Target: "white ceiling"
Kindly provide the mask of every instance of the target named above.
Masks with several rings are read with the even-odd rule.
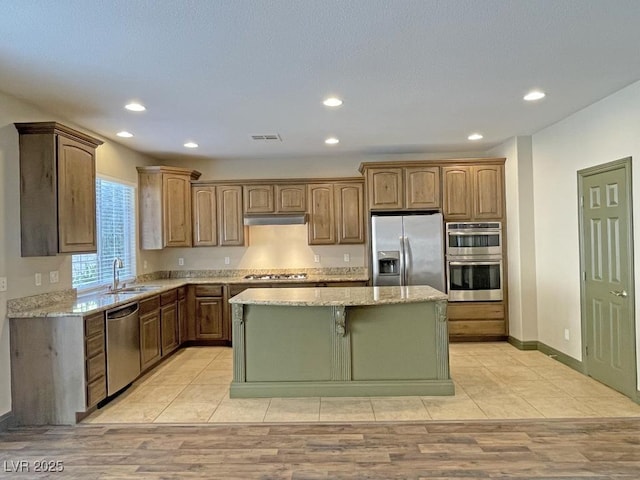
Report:
[[[0,91],[16,96],[97,133],[163,159],[191,155],[207,158],[293,156],[359,153],[407,153],[484,150],[516,135],[529,135],[640,79],[640,0],[46,0],[4,1],[0,9]],[[534,104],[522,101],[523,94],[535,87],[545,90],[548,97]],[[331,111],[320,102],[330,93],[344,98],[344,106]],[[129,100],[139,100],[147,106],[147,112],[135,114],[122,109]],[[283,142],[255,142],[250,135],[280,133]],[[331,148],[322,142],[329,135],[339,136],[341,143]],[[133,131],[135,137],[124,141],[114,135],[121,130]],[[471,144],[466,137],[473,132],[483,133],[485,139]],[[189,152],[181,145],[192,139],[201,147]]]

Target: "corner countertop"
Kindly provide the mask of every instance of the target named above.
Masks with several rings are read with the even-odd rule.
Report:
[[[267,284],[295,284],[293,285],[333,282],[367,281],[368,277],[364,275],[308,275],[306,279],[276,280],[265,280],[261,279],[251,280],[238,276],[191,277],[156,280],[135,283],[135,285],[152,287],[149,291],[112,294],[105,291],[74,297],[67,298],[42,306],[35,303],[30,307],[30,296],[20,299],[24,306],[18,310],[7,311],[7,318],[27,318],[84,316],[104,311],[133,302],[139,301],[185,285],[246,285],[252,288]]]
[[[228,302],[235,304],[285,306],[367,306],[389,304],[415,303],[441,301],[448,300],[446,294],[428,286],[409,286],[401,287],[386,286],[382,287],[349,287],[307,288],[253,288],[245,291],[231,298]]]

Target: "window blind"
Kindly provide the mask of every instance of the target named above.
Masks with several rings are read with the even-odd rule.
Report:
[[[89,289],[113,283],[113,263],[116,258],[122,259],[125,267],[118,270],[121,281],[134,279],[136,274],[135,210],[135,187],[124,184],[99,178],[96,181],[97,231],[97,254],[85,254],[73,255],[72,264],[72,286],[81,290]]]

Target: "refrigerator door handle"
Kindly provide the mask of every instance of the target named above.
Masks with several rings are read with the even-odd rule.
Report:
[[[401,234],[398,238],[399,241],[400,239],[400,286],[406,285],[405,280],[406,271],[407,267],[404,256],[404,238]]]
[[[405,235],[402,238],[402,252],[404,265],[403,276],[403,285],[408,285],[409,281],[409,270],[410,264],[408,254],[409,256],[409,250],[408,239]]]

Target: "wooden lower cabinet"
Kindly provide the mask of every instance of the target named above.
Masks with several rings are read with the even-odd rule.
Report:
[[[178,297],[177,305],[178,323],[178,328],[179,332],[178,335],[180,345],[188,339],[188,319],[187,296],[186,297],[187,286],[178,288],[177,298]]]
[[[504,302],[449,302],[447,310],[449,333],[450,340],[457,341],[505,340],[508,334],[506,311]]]
[[[161,320],[161,336],[162,340],[161,351],[161,355],[164,356],[173,351],[179,346],[179,333],[178,314],[177,303],[174,302],[167,305],[162,306],[160,314]]]
[[[105,344],[105,332],[104,313],[102,312],[84,318],[85,344],[85,370],[86,392],[86,405],[88,409],[107,397],[107,390]]]
[[[158,295],[144,300],[139,303],[140,342],[141,358],[141,370],[143,371],[150,367],[160,360],[162,354],[161,345],[160,299]]]
[[[196,297],[196,304],[195,308],[196,314],[196,339],[213,339],[220,340],[224,339],[223,318],[223,297]]]

